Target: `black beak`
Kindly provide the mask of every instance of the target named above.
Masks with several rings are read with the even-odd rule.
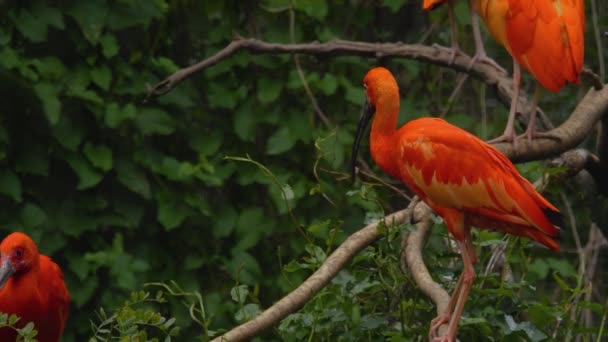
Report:
[[[356,164],[357,156],[361,139],[371,119],[375,113],[375,108],[367,99],[362,110],[359,122],[351,155],[351,170],[352,180],[355,181],[356,171]]]

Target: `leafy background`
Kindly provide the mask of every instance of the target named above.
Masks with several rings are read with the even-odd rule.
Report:
[[[182,329],[177,340],[203,339],[249,318],[298,285],[340,241],[366,223],[407,205],[403,198],[377,183],[352,183],[344,177],[363,95],[361,80],[367,69],[380,62],[395,71],[402,89],[401,122],[424,115],[438,115],[448,108],[446,119],[485,138],[501,133],[508,113],[490,89],[473,80],[465,81],[462,92],[450,101],[457,73],[420,62],[397,59],[380,61],[358,57],[299,57],[305,79],[331,125],[323,124],[306,94],[292,56],[260,55],[240,52],[195,76],[158,100],[144,104],[146,89],[174,71],[212,55],[230,42],[234,34],[282,43],[340,39],[450,45],[446,9],[424,14],[418,1],[218,1],[117,1],[1,2],[0,37],[0,86],[4,101],[0,101],[0,224],[5,234],[22,229],[40,243],[40,250],[61,264],[72,299],[71,313],[63,341],[82,341],[96,334],[93,329],[114,313],[168,328],[146,331],[145,324],[130,323],[145,336],[163,337],[174,323]],[[554,254],[523,241],[483,231],[476,236],[482,246],[507,244],[507,259],[517,281],[501,281],[498,273],[478,278],[461,329],[462,338],[541,340],[548,336],[560,339],[586,331],[577,319],[591,309],[595,332],[606,322],[606,285],[596,281],[606,277],[605,253],[592,279],[594,295],[587,297],[571,237],[564,239],[564,253]],[[412,227],[387,230],[385,239],[367,249],[312,302],[266,335],[264,339],[373,339],[404,340],[426,335],[435,308],[399,267],[399,233]],[[455,254],[445,248],[446,229],[438,227],[430,238],[424,255],[434,274],[448,285],[461,266]],[[592,221],[606,221],[606,217],[592,217],[592,203],[567,182],[552,185],[550,199],[564,209],[559,193],[563,191],[571,201],[580,235],[586,239]],[[558,94],[543,95],[541,105],[556,123],[567,117],[589,85],[581,87],[568,86]],[[465,0],[456,5],[461,47],[466,51],[474,50]],[[586,65],[599,70],[598,48],[588,19]],[[512,62],[504,50],[488,37],[486,50],[509,70]],[[522,165],[522,173],[536,180],[546,168],[539,162]],[[608,27],[608,6],[598,3],[599,27]],[[490,247],[482,248],[481,266],[489,259]],[[202,308],[191,316],[183,302]],[[533,84],[526,75],[526,89],[530,94]],[[127,336],[134,332],[125,330],[113,334]],[[159,316],[176,319],[167,325]]]

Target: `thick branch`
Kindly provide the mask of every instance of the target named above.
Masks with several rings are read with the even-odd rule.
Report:
[[[238,326],[213,340],[214,342],[227,341],[233,342],[250,339],[258,335],[263,331],[275,325],[290,314],[298,310],[332,280],[345,266],[355,256],[363,249],[381,237],[377,223],[365,227],[348,237],[327,259],[320,268],[298,287],[252,320]],[[414,210],[420,206],[428,208],[423,202],[412,202],[408,208],[389,215],[384,220],[387,225],[394,225],[409,221]]]
[[[600,90],[590,89],[583,99],[579,103],[573,112],[563,124],[548,132],[558,139],[546,138],[533,139],[530,143],[527,139],[520,140],[516,151],[512,143],[498,143],[494,145],[499,149],[514,162],[521,162],[542,159],[558,155],[576,146],[588,137],[594,126],[605,116],[608,111],[608,87],[604,87]]]

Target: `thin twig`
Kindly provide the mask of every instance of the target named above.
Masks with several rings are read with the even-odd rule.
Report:
[[[315,97],[310,88],[300,64],[299,55],[295,53],[293,56],[297,72],[300,79],[303,85],[305,91],[317,115],[328,129],[333,127],[331,122],[321,109]],[[288,10],[289,14],[290,23],[289,27],[290,33],[290,37],[292,44],[295,44],[295,11],[291,5]]]
[[[462,88],[465,82],[469,77],[469,74],[459,73],[457,78],[456,85],[451,94],[447,102],[446,106],[442,112],[439,117],[443,118],[450,112],[453,107],[454,103],[456,99],[460,94],[462,90]]]
[[[603,48],[598,21],[598,13],[596,0],[590,0],[591,6],[592,17],[593,29],[596,46],[597,55],[599,66],[599,73],[601,84],[605,78],[605,64],[603,54]]]

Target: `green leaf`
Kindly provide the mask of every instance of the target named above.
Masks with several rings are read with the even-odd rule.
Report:
[[[246,301],[248,294],[249,296],[249,290],[247,285],[239,285],[234,287],[233,287],[230,292],[230,293],[232,300],[238,303],[245,303],[245,299]]]
[[[257,96],[258,100],[262,103],[269,103],[275,101],[279,96],[283,87],[283,82],[276,79],[260,78],[257,83]]]
[[[47,216],[45,212],[41,208],[35,204],[31,203],[26,203],[24,207],[21,210],[21,221],[24,227],[29,229],[34,228],[45,222],[47,220]]]
[[[173,230],[181,224],[185,220],[188,215],[187,210],[183,206],[176,203],[174,198],[171,198],[170,195],[161,193],[162,194],[157,195],[157,202],[158,208],[157,219],[163,226],[167,231]]]
[[[236,211],[232,206],[228,205],[223,205],[216,217],[215,225],[213,231],[214,237],[221,238],[229,236],[234,230],[237,221],[238,215]]]
[[[105,118],[105,122],[108,127],[112,128],[116,128],[122,123],[127,120],[136,119],[137,113],[136,107],[131,103],[126,104],[122,109],[117,103],[111,102],[106,107]]]
[[[146,174],[142,171],[134,164],[130,161],[122,160],[117,160],[115,167],[117,172],[117,176],[120,183],[130,190],[140,195],[145,199],[150,199],[151,195],[150,185],[147,178]]]
[[[266,153],[270,155],[277,155],[289,150],[293,147],[295,143],[295,139],[290,132],[289,128],[284,126],[278,129],[274,134],[270,136],[267,142]]]
[[[108,34],[104,34],[99,40],[100,45],[101,44],[102,48],[102,52],[104,56],[108,59],[109,59],[117,55],[119,51],[119,46],[115,36]]]
[[[73,3],[73,7],[66,12],[78,23],[85,38],[89,41],[91,45],[95,45],[100,38],[104,28],[109,9],[108,3],[101,1],[102,2],[92,1],[77,1]]]
[[[84,147],[84,152],[89,161],[96,167],[104,171],[109,171],[112,167],[112,150],[104,145],[95,145],[89,142],[87,142]]]
[[[238,322],[242,322],[247,321],[252,319],[261,313],[261,310],[259,304],[249,303],[250,304],[246,304],[243,308],[236,312],[235,317],[235,318]]]
[[[71,151],[76,151],[82,140],[85,133],[83,131],[80,124],[74,123],[70,117],[65,115],[60,117],[59,121],[52,128],[52,133],[58,143],[65,148]]]
[[[14,172],[4,169],[0,171],[0,194],[3,194],[11,198],[16,202],[22,202],[22,191],[21,184],[20,180]]]
[[[9,14],[10,17],[20,33],[32,42],[37,43],[45,41],[47,37],[47,29],[49,25],[52,25],[63,30],[64,26],[61,12],[57,8],[49,7],[43,2],[35,2],[34,5],[29,8],[23,8],[11,10]]]
[[[255,137],[257,122],[258,124],[257,118],[253,115],[251,115],[253,107],[251,100],[247,100],[239,106],[234,115],[234,130],[237,135],[242,141],[247,142],[253,141]]]
[[[336,77],[335,77],[329,73],[324,75],[323,79],[319,82],[319,87],[323,94],[327,96],[331,96],[332,95],[336,92],[338,84]]]
[[[43,108],[47,118],[51,125],[55,125],[59,120],[61,109],[61,103],[58,97],[59,89],[57,85],[55,84],[41,82],[34,85],[34,90],[39,98],[42,102]]]
[[[328,10],[327,1],[321,0],[299,0],[294,2],[294,9],[302,11],[309,16],[314,18],[320,21],[324,19],[327,14]]]
[[[175,122],[172,117],[162,110],[157,108],[144,108],[139,111],[135,121],[138,128],[145,135],[154,135],[152,134],[167,135],[173,133],[175,129]]]
[[[391,12],[395,13],[405,4],[406,0],[383,0],[383,2],[382,3],[391,10]]]
[[[107,91],[109,88],[112,80],[112,76],[111,71],[109,67],[105,65],[100,66],[95,68],[90,69],[91,76],[91,80],[101,88]]]
[[[98,184],[102,180],[103,176],[90,165],[80,154],[70,152],[66,154],[65,159],[71,167],[75,172],[79,179],[77,189],[82,190],[90,188]]]

